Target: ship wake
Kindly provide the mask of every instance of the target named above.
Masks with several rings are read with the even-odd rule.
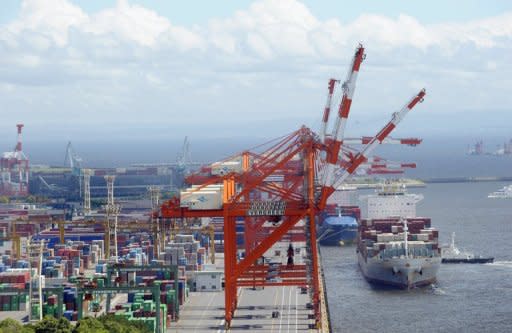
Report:
[[[488,263],[484,265],[487,265],[492,266],[496,266],[503,267],[512,268],[512,261],[495,261],[492,263]]]

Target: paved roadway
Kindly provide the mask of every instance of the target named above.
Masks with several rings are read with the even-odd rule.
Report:
[[[229,332],[268,332],[273,333],[310,332],[316,332],[316,330],[310,330],[309,325],[315,321],[308,319],[308,315],[313,314],[311,310],[306,309],[306,305],[309,301],[309,295],[300,294],[300,288],[293,286],[285,287],[267,287],[263,289],[253,290],[249,288],[239,288],[239,304]],[[198,333],[207,332],[226,333],[224,326],[224,291],[221,292],[191,292],[188,300],[180,310],[180,319],[178,323],[171,323],[172,327],[166,331],[170,333],[191,332]],[[274,261],[286,262],[286,256],[288,244],[279,242],[273,246],[266,256]],[[217,269],[223,269],[223,254],[219,253],[216,258]],[[296,262],[302,263],[304,249],[301,249],[301,253],[295,256]],[[272,311],[279,311],[281,315],[277,318],[272,318]],[[273,255],[275,250],[280,250],[280,256]],[[305,248],[304,244],[295,245],[299,248]]]
[[[314,322],[307,317],[313,311],[306,309],[308,295],[301,294],[299,287],[268,287],[264,289],[254,290],[247,288],[239,289],[239,304],[229,332],[273,332],[277,333],[310,332],[309,325]],[[173,325],[167,332],[177,333],[182,332],[213,332],[224,333],[224,294],[220,292],[193,292],[186,304],[182,309],[179,322]],[[272,318],[272,311],[279,311],[281,315],[277,318]]]
[[[28,322],[29,312],[27,311],[0,311],[0,321],[9,318],[16,320],[23,323]]]

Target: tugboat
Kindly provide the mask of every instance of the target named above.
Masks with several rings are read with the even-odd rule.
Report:
[[[489,257],[475,256],[472,252],[463,251],[459,249],[455,246],[455,232],[452,233],[451,243],[449,247],[445,247],[441,248],[442,263],[491,263],[494,261],[494,257]]]

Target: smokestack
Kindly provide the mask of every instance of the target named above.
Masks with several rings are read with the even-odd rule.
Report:
[[[22,151],[22,129],[24,126],[24,124],[17,124],[17,135],[18,133],[17,139],[17,143],[15,151]]]

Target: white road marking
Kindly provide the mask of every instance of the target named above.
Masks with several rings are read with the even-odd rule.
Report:
[[[298,330],[298,295],[299,291],[300,290],[296,289],[295,296],[295,332],[299,331]]]
[[[211,293],[211,297],[205,310],[202,311],[201,317],[199,321],[195,327],[194,330],[195,333],[197,329],[200,325],[204,318],[205,313],[209,310],[210,306],[214,299],[216,295],[215,293]]]
[[[277,291],[275,294],[274,301],[274,305],[272,309],[272,311],[273,313],[277,305],[277,301],[279,294],[279,289],[277,288],[276,287]],[[273,333],[274,329],[274,322],[275,318],[273,316],[272,318],[271,329],[271,333]],[[284,287],[283,288],[284,290]]]
[[[223,327],[225,323],[225,319],[222,319],[220,323],[219,324],[219,325],[221,328],[217,330],[217,333],[221,333],[226,331],[224,329]]]
[[[279,333],[281,333],[282,327],[282,317],[284,306],[284,300],[285,288],[283,285],[283,290],[281,302],[280,316],[279,327]]]
[[[223,319],[219,322],[218,326],[220,326],[220,327],[217,331],[217,333],[227,332],[226,331],[224,327],[225,323],[225,319]],[[238,291],[238,304],[240,304],[243,290],[243,288],[239,288]]]
[[[287,330],[288,333],[289,333],[290,327],[291,308],[292,291],[294,289],[291,287],[289,287],[289,291],[288,306]]]

